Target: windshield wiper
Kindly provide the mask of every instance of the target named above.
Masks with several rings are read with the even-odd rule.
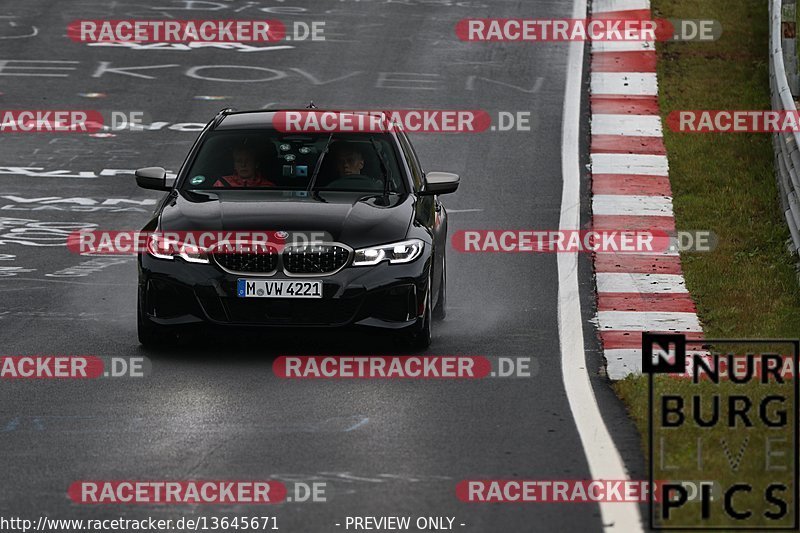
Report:
[[[322,161],[327,153],[333,137],[333,133],[331,133],[328,138],[326,143],[317,161],[308,186],[306,192],[312,191],[314,185],[317,177],[321,168]]]
[[[383,196],[387,199],[390,192],[390,185],[392,177],[390,172],[388,163],[386,160],[385,156],[381,150],[378,142],[373,138],[375,137],[370,136],[370,140],[378,155],[382,171],[384,174],[384,183]]]

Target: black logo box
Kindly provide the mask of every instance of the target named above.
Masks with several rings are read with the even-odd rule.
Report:
[[[642,372],[648,374],[648,463],[649,485],[653,487],[654,469],[654,442],[653,419],[654,394],[653,375],[658,373],[673,374],[686,374],[687,340],[685,334],[665,334],[642,332]],[[657,525],[654,519],[655,513],[654,490],[648,491],[649,527],[654,530],[672,530],[763,531],[767,529],[777,531],[797,531],[799,526],[800,502],[800,487],[797,482],[800,478],[800,466],[797,447],[795,447],[794,467],[794,521],[792,525],[772,528],[758,527],[759,528],[727,526],[669,526]],[[798,366],[800,362],[800,339],[705,339],[701,341],[689,341],[695,344],[700,343],[707,345],[720,344],[790,344],[793,348],[793,373],[792,377],[794,385],[794,444],[800,443],[800,404],[800,375],[798,375]],[[673,347],[675,354],[674,362],[659,357],[658,362],[653,362],[653,348],[655,344],[668,354]]]

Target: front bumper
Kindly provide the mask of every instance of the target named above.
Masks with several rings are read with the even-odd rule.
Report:
[[[400,329],[414,325],[423,312],[429,277],[430,254],[427,250],[421,257],[409,264],[394,264],[384,263],[369,267],[346,267],[335,274],[302,279],[322,281],[322,298],[314,299],[258,298],[237,298],[237,280],[241,278],[272,279],[291,279],[279,273],[272,276],[227,273],[216,265],[188,263],[181,259],[161,260],[144,253],[139,256],[139,301],[144,315],[155,324],[171,326],[205,323],[236,326],[321,327],[339,327],[353,325]]]

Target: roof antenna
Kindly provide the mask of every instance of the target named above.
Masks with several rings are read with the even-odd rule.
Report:
[[[317,109],[317,108],[312,99],[306,107],[306,109]]]

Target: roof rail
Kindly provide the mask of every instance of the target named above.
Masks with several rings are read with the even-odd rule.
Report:
[[[224,108],[219,111],[216,115],[213,120],[212,129],[215,129],[218,125],[224,118],[226,116],[231,113],[236,111],[236,109],[231,107],[227,107],[229,108]]]

